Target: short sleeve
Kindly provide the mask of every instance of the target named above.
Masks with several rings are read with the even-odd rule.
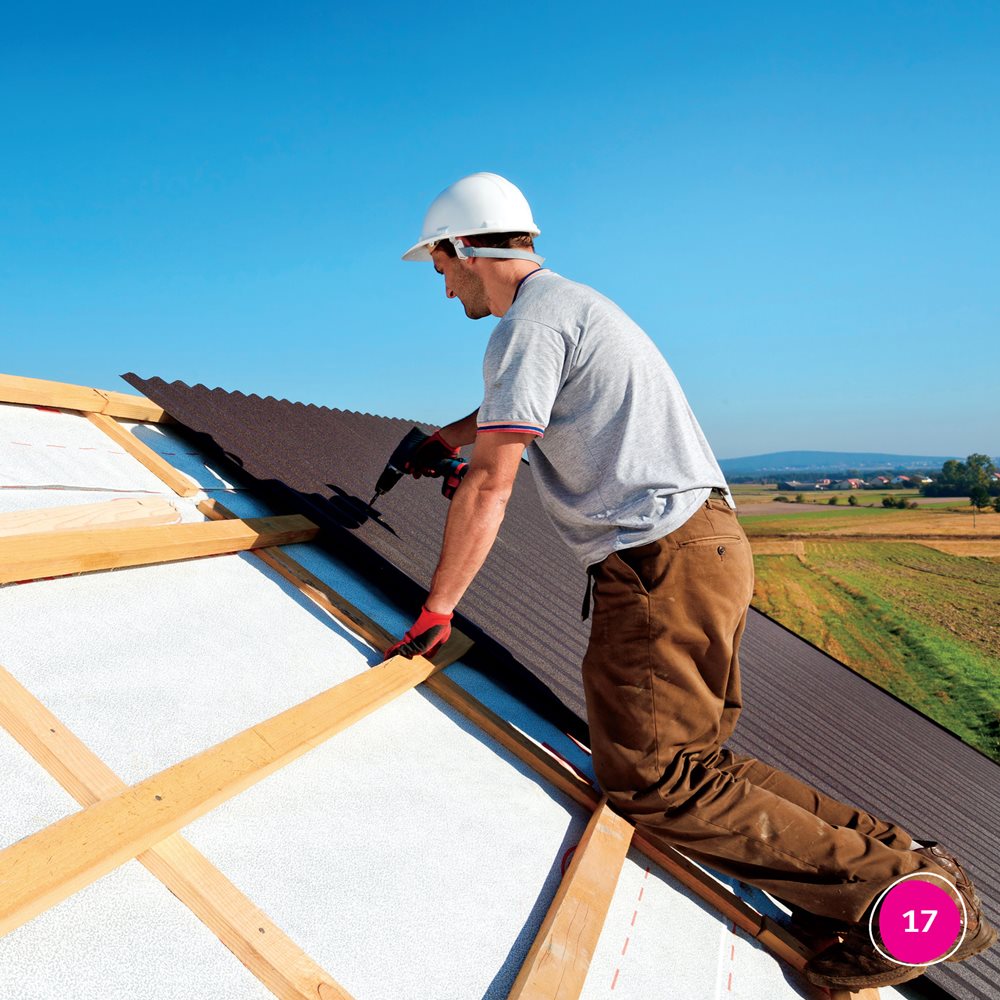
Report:
[[[567,353],[566,341],[557,330],[535,321],[515,319],[498,325],[490,339],[484,360],[484,398],[478,414],[478,432],[506,432],[527,433],[542,437],[548,424],[553,404],[561,386]]]

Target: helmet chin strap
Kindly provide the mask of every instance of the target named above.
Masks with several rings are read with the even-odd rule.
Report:
[[[529,251],[510,248],[477,247],[466,245],[463,239],[459,237],[450,237],[449,239],[455,249],[456,255],[459,259],[467,259],[472,257],[502,259],[520,259],[527,260],[542,264],[546,258]]]

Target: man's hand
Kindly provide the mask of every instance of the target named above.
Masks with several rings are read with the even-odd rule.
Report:
[[[396,655],[402,655],[410,659],[417,655],[430,658],[450,637],[452,614],[439,614],[428,611],[425,606],[414,625],[405,633],[404,638],[389,648],[385,653],[384,661]]]
[[[436,469],[444,460],[459,457],[459,449],[454,447],[445,440],[439,431],[424,439],[407,460],[405,470],[418,480],[422,476],[434,477],[440,474]]]

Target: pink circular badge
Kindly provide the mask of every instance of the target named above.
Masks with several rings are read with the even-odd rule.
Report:
[[[963,917],[959,907],[941,885],[909,877],[891,887],[885,894],[877,912],[878,927],[886,956],[905,965],[927,965],[943,959],[955,946],[963,929]]]

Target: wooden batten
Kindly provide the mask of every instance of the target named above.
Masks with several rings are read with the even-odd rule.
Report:
[[[580,996],[615,890],[634,830],[632,824],[609,809],[606,799],[602,799],[595,810],[539,931],[509,995],[510,1000],[575,1000]]]
[[[105,502],[77,504],[50,508],[37,508],[0,514],[0,538],[42,532],[76,530],[88,528],[165,525],[179,523],[181,514],[167,499],[160,497],[144,497],[139,499],[123,498]]]
[[[426,659],[397,656],[151,777],[130,788],[55,823],[0,851],[0,934],[6,934],[165,838],[418,684],[438,669]]]
[[[299,515],[268,518],[141,527],[101,527],[84,530],[42,532],[0,538],[0,584],[103,570],[160,563],[248,550],[263,546],[288,544],[311,540],[319,530],[313,523]]]
[[[201,487],[188,476],[176,469],[166,460],[119,423],[114,417],[100,413],[87,413],[88,419],[181,497],[189,497],[201,492]]]
[[[99,413],[124,419],[156,423],[169,423],[173,420],[162,408],[141,396],[19,376],[0,374],[0,402],[6,402]]]
[[[138,855],[137,859],[179,899],[189,907],[267,988],[283,1000],[351,1000],[350,995],[337,983],[180,834],[174,834]],[[0,667],[0,723],[84,808],[126,791],[128,786],[8,672]]]

